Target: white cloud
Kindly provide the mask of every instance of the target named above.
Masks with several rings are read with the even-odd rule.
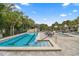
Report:
[[[78,12],[78,10],[73,10],[73,12]]]
[[[64,14],[59,15],[62,17],[66,17],[68,15]]]
[[[21,9],[21,7],[17,5],[14,6],[18,9]]]
[[[47,18],[43,18],[43,20],[47,20]]]
[[[25,2],[21,3],[23,5],[30,6],[30,4],[28,3],[23,3]]]
[[[72,12],[67,15],[71,15],[79,11],[77,10],[72,10]]]
[[[69,15],[72,15],[72,13],[69,13]]]
[[[33,15],[34,14],[38,13],[36,11],[32,11]]]
[[[65,7],[71,4],[69,3],[63,3],[62,6]]]

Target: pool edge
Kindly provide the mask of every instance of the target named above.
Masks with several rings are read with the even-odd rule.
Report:
[[[61,49],[58,45],[53,42],[54,41],[48,40],[50,41],[52,45],[55,45],[52,47],[0,47],[0,51],[3,50],[11,50],[16,51],[17,50],[18,51],[20,50],[25,51],[23,50],[29,51],[27,50],[34,51],[38,51],[42,50],[45,51],[43,50],[47,51],[45,50],[49,51],[47,50],[52,51],[61,51]]]

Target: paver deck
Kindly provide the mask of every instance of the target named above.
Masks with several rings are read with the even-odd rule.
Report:
[[[67,37],[57,34],[57,42],[58,46],[62,48],[62,51],[0,51],[0,55],[6,56],[4,55],[11,56],[9,55],[16,56],[23,56],[27,55],[30,56],[28,55],[33,56],[75,56],[79,55],[79,35],[74,36],[76,35],[72,36],[74,37],[71,37],[67,36],[69,37],[65,36]],[[54,37],[50,40],[54,40],[55,42],[55,39],[53,39]],[[42,37],[42,34],[41,35]],[[71,34],[70,33],[70,35],[71,35]]]

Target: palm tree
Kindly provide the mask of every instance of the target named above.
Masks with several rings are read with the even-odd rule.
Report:
[[[15,8],[14,4],[3,4],[1,5],[5,7],[1,10],[2,14],[2,19],[3,17],[2,21],[6,21],[2,23],[3,26],[5,24],[5,28],[10,28],[10,35],[14,35],[14,27],[15,25],[18,21],[20,17],[19,16],[20,12],[16,11],[15,12]],[[2,8],[2,7],[1,6],[1,8]],[[8,29],[8,31],[9,31],[9,30]],[[4,23],[4,24],[3,24],[3,23]]]
[[[25,16],[21,11],[18,11],[18,9],[16,9],[14,4],[5,4],[1,3],[0,6],[0,27],[1,33],[4,29],[5,30],[5,34],[12,35],[16,34],[15,33],[15,30],[16,32],[19,28],[19,31],[23,32],[31,28],[34,28],[35,24],[35,22],[30,18],[27,17],[29,16]]]
[[[10,6],[14,4],[6,4],[1,3],[0,6],[0,28],[3,35],[3,30],[6,30],[4,29],[8,26],[6,26],[6,22],[4,21],[6,21],[4,16],[3,15],[7,13],[11,8],[12,10],[12,6],[10,9]]]

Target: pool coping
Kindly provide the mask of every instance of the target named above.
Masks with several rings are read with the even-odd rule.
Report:
[[[49,43],[50,41],[51,47],[50,46],[48,47],[0,47],[0,50],[33,50],[31,51],[36,50],[48,50],[52,51],[50,50],[55,51],[61,51],[61,49],[53,40],[49,39],[48,38]],[[28,33],[27,32],[25,33],[19,34],[5,38],[4,38],[1,40],[0,41],[2,41],[6,39],[10,38],[24,34]],[[39,41],[39,40],[38,39],[38,41]],[[45,41],[45,40],[44,39],[44,41]]]
[[[22,35],[28,33],[26,32],[24,33],[18,34],[11,36],[5,37],[1,39],[0,40],[1,41],[3,41],[7,39],[7,40],[16,36]]]
[[[18,50],[16,51],[20,50],[24,51],[22,50],[27,50],[28,51],[29,50],[34,51],[35,50],[36,51],[43,50],[56,51],[61,51],[61,48],[51,40],[49,40],[50,42],[53,46],[49,47],[0,47],[0,50],[14,50],[14,51]]]
[[[21,51],[25,50],[29,50],[34,51],[34,50],[36,51],[39,50],[37,51],[42,50],[47,50],[51,51],[49,50],[54,51],[60,51],[62,50],[54,47],[0,47],[0,51],[4,50],[2,51],[7,50],[23,50]]]

